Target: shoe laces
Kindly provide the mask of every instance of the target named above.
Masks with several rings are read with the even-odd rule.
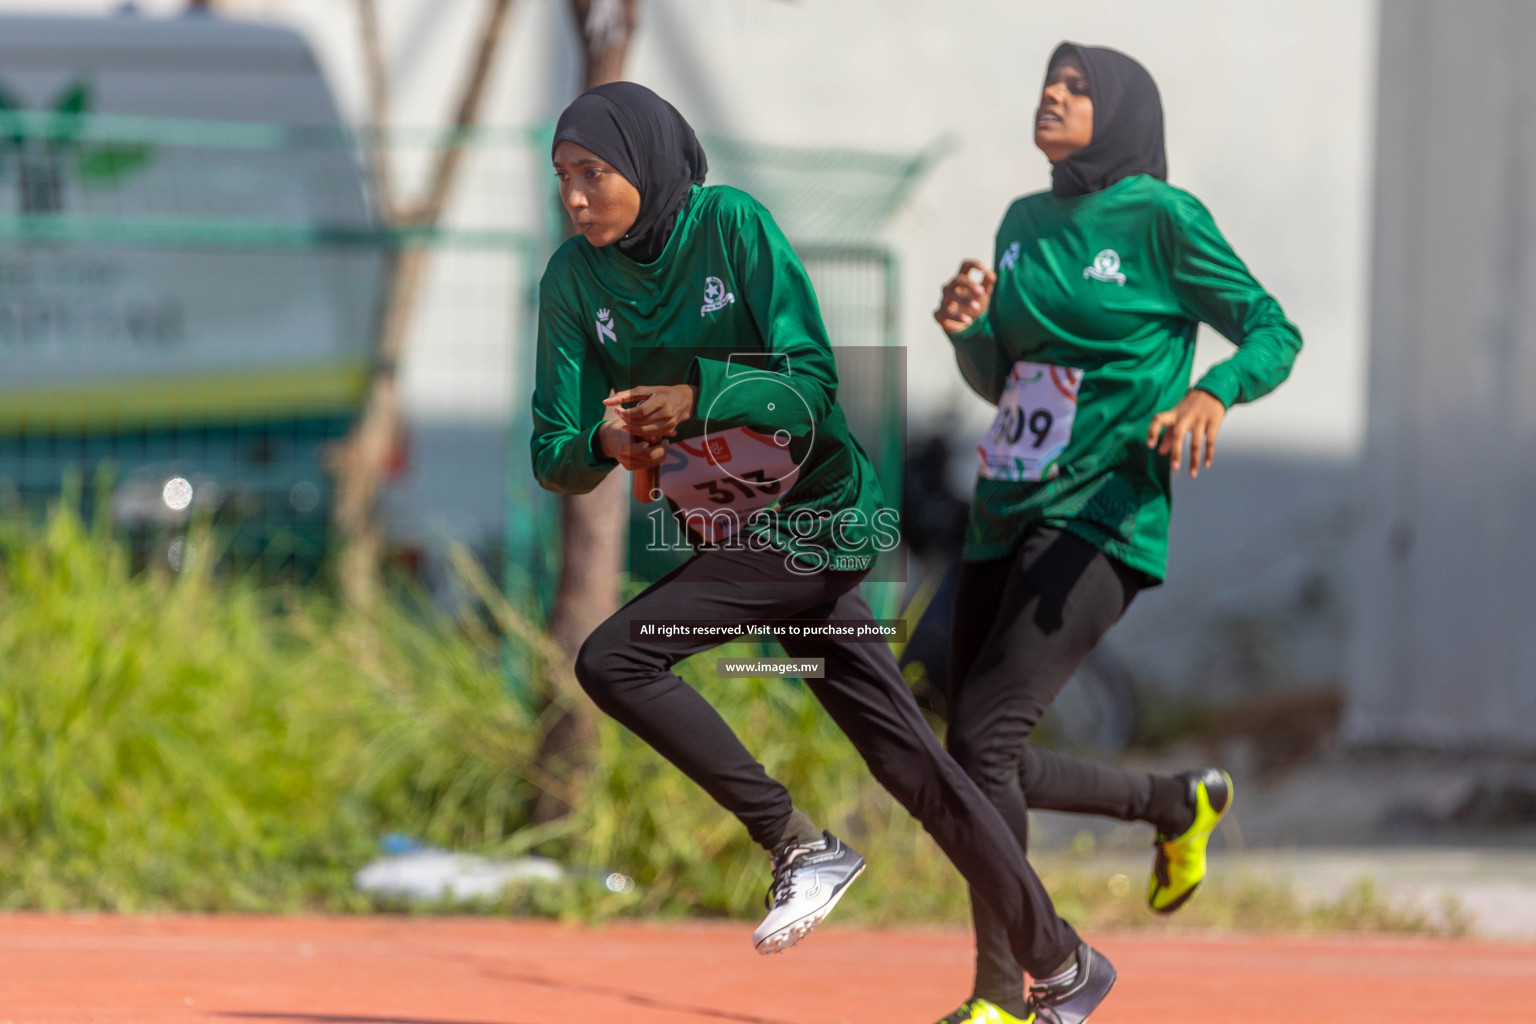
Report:
[[[801,857],[824,847],[826,843],[823,838],[812,842],[796,841],[787,842],[769,855],[774,878],[765,897],[765,908],[770,909],[795,895],[796,879],[794,865]]]

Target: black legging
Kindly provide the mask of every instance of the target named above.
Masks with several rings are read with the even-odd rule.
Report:
[[[1027,849],[1029,808],[1063,811],[1153,822],[1162,831],[1178,830],[1187,813],[1183,787],[1176,779],[1128,771],[1031,745],[1030,735],[1049,705],[1107,631],[1121,617],[1143,584],[1138,574],[1067,531],[1041,527],[1030,530],[1013,557],[962,565],[954,612],[949,673],[949,750],[998,808],[1023,850]],[[973,914],[977,938],[976,995],[1003,1005],[1023,999],[1020,962],[1012,956],[1005,932],[973,890]]]
[[[757,843],[770,848],[781,836],[791,813],[791,797],[746,750],[716,711],[670,669],[686,656],[716,646],[718,641],[633,641],[629,621],[805,619],[854,622],[873,617],[857,588],[862,573],[830,572],[795,577],[775,552],[710,550],[695,557],[641,594],[595,630],[578,653],[577,678],[598,706],[644,740],[741,820]],[[971,886],[974,897],[989,907],[1009,958],[1033,973],[1052,970],[1078,947],[1078,936],[1058,915],[1011,829],[996,809],[935,739],[885,644],[785,641],[782,646],[794,658],[825,658],[825,678],[805,683],[854,745],[880,783],[926,828]]]

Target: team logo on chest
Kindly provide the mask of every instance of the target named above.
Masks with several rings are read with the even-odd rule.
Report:
[[[703,296],[704,303],[701,309],[701,317],[711,312],[717,311],[734,302],[736,296],[726,290],[725,282],[719,277],[710,276],[706,278]]]
[[[606,341],[617,343],[617,339],[611,312],[608,308],[603,308],[596,311],[596,327],[600,344]]]
[[[1126,283],[1126,276],[1119,272],[1120,264],[1120,257],[1113,249],[1106,249],[1099,252],[1094,258],[1092,266],[1085,268],[1083,273],[1085,278],[1092,278],[1100,281],[1113,282],[1121,286]]]
[[[1008,271],[1014,268],[1020,258],[1021,252],[1021,243],[1018,241],[1014,241],[1009,246],[999,261],[998,267],[1000,272]]]

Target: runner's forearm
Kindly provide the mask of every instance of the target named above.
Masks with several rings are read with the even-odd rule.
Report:
[[[532,406],[534,425],[531,447],[534,473],[542,487],[562,494],[587,493],[597,486],[618,463],[603,456],[596,437],[610,385],[600,363],[593,358],[581,331],[550,289],[541,288],[536,367],[536,383]]]
[[[1189,196],[1183,206],[1174,246],[1173,285],[1180,300],[1194,318],[1209,324],[1239,347],[1236,354],[1212,367],[1194,386],[1211,394],[1227,405],[1257,400],[1286,380],[1303,343],[1298,328],[1286,318],[1278,302],[1257,282],[1225,239],[1203,206]]]
[[[977,394],[991,404],[996,405],[1004,390],[1011,363],[1003,354],[991,329],[988,314],[984,313],[964,330],[948,336],[954,348],[958,366],[965,381]]]

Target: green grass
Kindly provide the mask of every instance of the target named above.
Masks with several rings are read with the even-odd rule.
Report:
[[[1077,871],[1066,864],[1048,862],[1041,875],[1060,913],[1084,931],[1119,930],[1183,932],[1196,931],[1232,931],[1285,933],[1370,933],[1423,934],[1462,937],[1470,933],[1471,920],[1457,901],[1448,897],[1434,914],[1389,901],[1370,878],[1360,878],[1335,899],[1306,900],[1289,881],[1248,874],[1216,875],[1204,884],[1199,893],[1173,916],[1159,916],[1148,911],[1143,894],[1147,876],[1093,875]]]
[[[488,667],[483,644],[425,616],[391,608],[369,618],[344,615],[320,597],[262,590],[244,580],[218,581],[205,572],[131,574],[126,554],[105,535],[61,511],[39,532],[12,524],[0,536],[0,881],[0,904],[8,907],[215,910],[362,909],[364,902],[351,892],[350,873],[373,853],[382,828],[404,828],[445,843],[483,845],[502,841],[512,825],[504,813],[527,789],[513,768],[529,734],[501,696],[501,679]],[[449,743],[456,720],[474,717],[480,734]],[[476,741],[499,730],[499,744],[488,750]]]
[[[249,579],[214,576],[211,536],[189,538],[199,556],[186,572],[132,571],[128,555],[103,528],[83,523],[65,507],[39,527],[12,520],[0,528],[0,908],[141,910],[360,911],[375,905],[352,890],[351,873],[377,853],[379,836],[400,831],[430,844],[503,856],[535,850],[587,870],[621,870],[641,883],[633,894],[619,897],[593,886],[510,895],[501,907],[576,914],[749,914],[766,883],[765,859],[736,823],[642,744],[604,720],[595,765],[575,814],[551,827],[528,829],[522,816],[540,786],[560,786],[533,767],[542,720],[509,694],[502,665],[525,665],[524,689],[558,692],[548,639],[474,577],[490,614],[450,621],[421,601],[401,599],[366,613],[340,607],[319,589],[264,589]],[[876,854],[889,883],[924,896],[884,910],[874,907],[874,886],[863,886],[871,918],[912,921],[959,908],[961,893],[946,863],[871,779],[842,737],[799,684],[725,682],[704,676],[702,660],[696,681],[812,812]]]
[[[598,919],[619,916],[754,916],[767,881],[766,859],[736,822],[646,747],[608,720],[601,721],[595,760],[572,815],[552,825],[529,829],[523,816],[539,789],[569,785],[540,775],[533,763],[544,721],[515,692],[557,700],[571,685],[546,637],[465,561],[461,578],[476,615],[450,620],[422,601],[402,597],[366,613],[341,607],[321,589],[264,588],[249,578],[213,575],[215,540],[195,531],[190,569],[132,572],[129,557],[104,528],[83,523],[65,507],[40,525],[0,521],[0,908],[229,911],[365,911],[391,908],[353,891],[352,872],[377,854],[379,836],[400,831],[433,845],[503,856],[542,852],[595,877],[615,869],[638,880],[633,892],[616,896],[596,882],[518,887],[496,902],[452,908]],[[682,668],[810,814],[862,850],[871,868],[840,906],[839,919],[871,923],[968,922],[965,887],[919,826],[887,797],[803,686],[793,682],[717,680],[707,658]],[[1219,927],[1429,930],[1433,924],[1396,911],[1366,889],[1330,908],[1305,908],[1284,888],[1249,881],[1204,894],[1179,916],[1182,924]],[[1047,877],[1065,914],[1085,927],[1160,926],[1140,905],[1140,879],[1106,889],[1104,880],[1058,872]],[[517,688],[503,677],[507,664],[522,666]]]

